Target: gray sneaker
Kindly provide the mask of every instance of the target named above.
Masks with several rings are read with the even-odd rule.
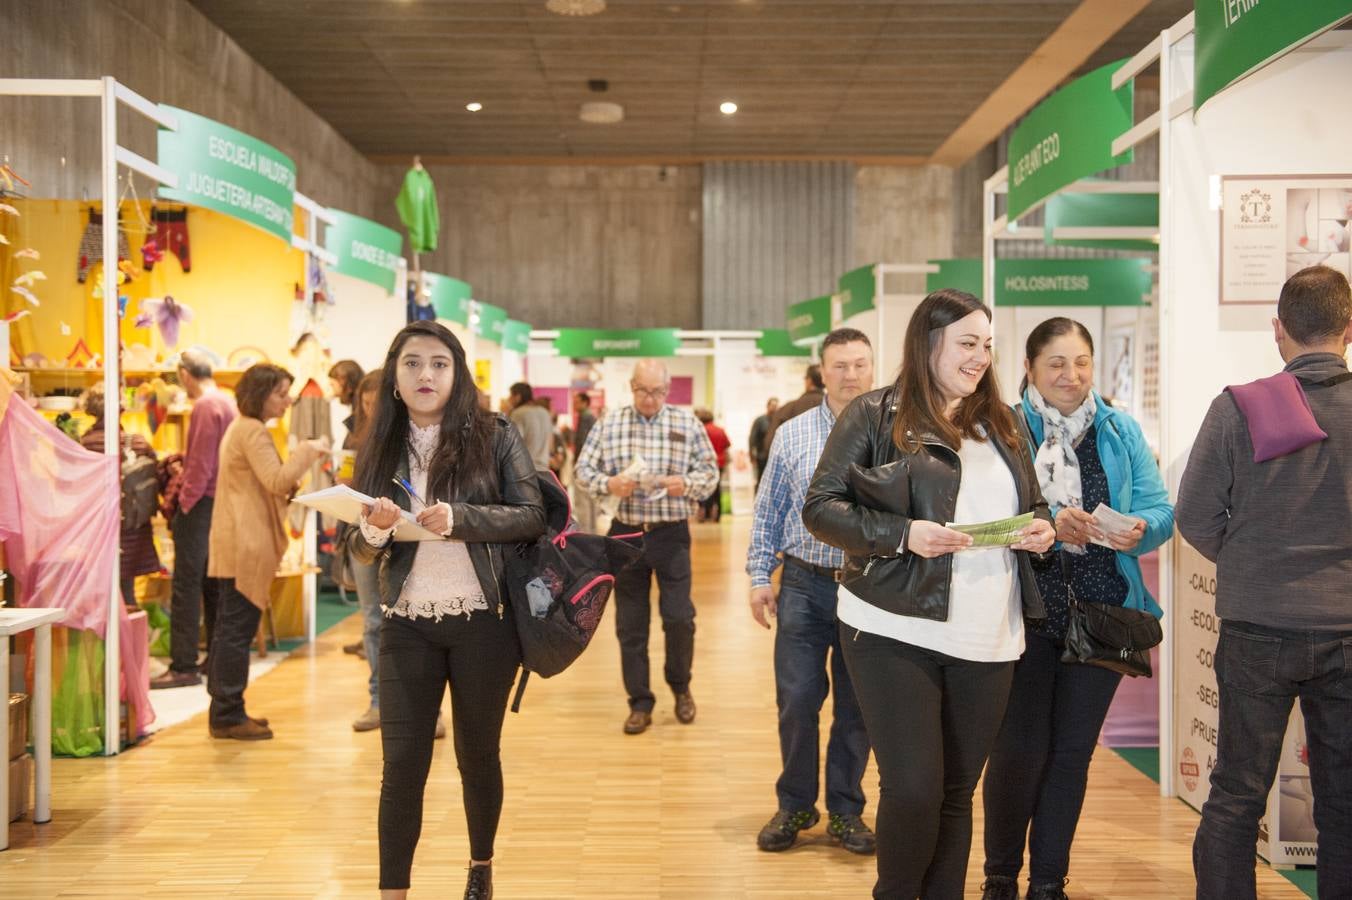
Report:
[[[359,732],[363,732],[377,729],[381,726],[379,708],[371,705],[363,714],[353,721],[352,726],[354,731]]]
[[[792,811],[788,810],[779,810],[758,834],[757,845],[762,851],[775,852],[786,850],[793,845],[799,831],[811,828],[817,824],[820,818],[818,810],[814,808],[809,810]]]

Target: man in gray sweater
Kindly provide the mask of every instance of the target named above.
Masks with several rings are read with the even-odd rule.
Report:
[[[1248,387],[1224,391],[1212,403],[1193,448],[1182,481],[1176,512],[1178,530],[1200,553],[1217,563],[1216,610],[1222,621],[1214,665],[1220,692],[1217,757],[1193,850],[1198,899],[1242,900],[1255,897],[1254,853],[1258,827],[1277,768],[1293,702],[1298,696],[1305,719],[1315,822],[1319,834],[1318,887],[1320,897],[1347,897],[1352,890],[1352,381],[1344,355],[1352,337],[1352,294],[1343,273],[1319,265],[1299,271],[1283,285],[1273,326],[1277,347],[1298,387],[1287,382],[1288,396],[1246,394]],[[1303,422],[1310,444],[1288,452],[1286,444]],[[1294,391],[1305,393],[1317,430]]]

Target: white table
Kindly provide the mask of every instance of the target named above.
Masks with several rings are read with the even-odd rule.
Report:
[[[51,821],[51,729],[52,703],[51,676],[51,625],[64,619],[67,610],[46,608],[2,608],[0,612],[0,696],[3,700],[4,712],[0,716],[0,748],[5,758],[5,771],[0,780],[0,851],[9,847],[9,790],[8,769],[9,723],[8,710],[10,657],[9,637],[24,631],[35,629],[34,652],[34,682],[31,702],[34,713],[34,729],[32,741],[34,749],[36,784],[33,817],[34,823],[42,824]]]

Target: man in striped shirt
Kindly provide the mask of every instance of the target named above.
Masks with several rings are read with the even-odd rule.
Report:
[[[693,654],[695,609],[691,597],[690,535],[687,521],[699,504],[717,488],[719,476],[715,455],[702,424],[689,411],[666,405],[671,379],[664,363],[645,359],[636,364],[631,381],[633,404],[610,413],[594,426],[577,459],[575,479],[598,497],[611,496],[621,498],[609,534],[644,533],[642,558],[616,575],[615,587],[616,626],[621,650],[622,673],[631,711],[623,725],[626,734],[640,734],[649,727],[655,698],[649,687],[648,641],[651,611],[649,597],[652,576],[656,574],[659,590],[659,609],[666,641],[665,678],[675,696],[675,715],[682,724],[693,722],[696,710],[689,686]],[[625,474],[640,457],[644,468],[637,478]]]
[[[836,418],[853,399],[873,388],[873,353],[866,334],[843,327],[828,334],[821,349],[825,398],[818,406],[787,421],[776,431],[758,492],[746,570],[751,578],[750,610],[757,623],[770,629],[769,617],[777,617],[774,664],[783,770],[776,784],[778,811],[757,835],[760,850],[775,852],[791,848],[799,831],[814,826],[821,817],[816,805],[819,789],[819,713],[828,692],[834,688],[833,722],[826,757],[826,806],[829,817],[828,834],[851,853],[874,853],[876,836],[860,817],[865,803],[861,784],[870,748],[864,724],[840,650],[836,619],[837,585],[834,572],[843,564],[843,552],[816,539],[806,530],[801,515],[806,492]],[[784,565],[778,599],[770,582],[781,554]]]

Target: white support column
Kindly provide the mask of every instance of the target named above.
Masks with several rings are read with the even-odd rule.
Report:
[[[116,153],[117,145],[117,83],[113,77],[102,77],[101,116],[103,283],[103,354],[105,405],[104,454],[120,463],[121,450],[119,444],[121,403],[120,388],[120,338],[117,276],[119,220]],[[120,592],[119,537],[109,581],[105,643],[103,752],[106,757],[120,752],[120,618],[123,613]]]
[[[305,515],[302,532],[301,585],[307,637],[312,660],[316,634],[318,579],[313,569],[317,564],[317,543],[318,531],[316,510],[308,509]],[[307,199],[302,205],[305,215],[306,247],[304,251],[304,293],[306,310],[312,305],[314,297],[314,287],[310,272],[312,266],[317,263],[315,249],[319,246],[317,230],[316,206]]]
[[[1171,155],[1170,138],[1172,127],[1169,113],[1173,80],[1171,70],[1172,45],[1170,30],[1161,32],[1159,67],[1160,76],[1159,171],[1159,197],[1160,225],[1158,304],[1159,328],[1159,346],[1160,460],[1166,472],[1173,457],[1175,444],[1170,425],[1170,401],[1165,376],[1165,363],[1169,360],[1172,337],[1168,310],[1171,305],[1172,255],[1167,237],[1172,227],[1172,193],[1170,173]],[[1159,654],[1158,686],[1159,690],[1159,788],[1161,796],[1172,797],[1176,794],[1173,780],[1175,740],[1173,707],[1175,682],[1172,628],[1167,621]],[[1159,603],[1169,621],[1175,614],[1172,551],[1172,542],[1166,542],[1159,550]]]
[[[49,623],[38,626],[34,631],[34,671],[32,702],[34,728],[32,737],[35,761],[35,796],[33,812],[33,823],[44,824],[51,821],[51,764],[52,686],[51,665],[52,627]],[[8,638],[0,638],[0,642],[7,643]]]

